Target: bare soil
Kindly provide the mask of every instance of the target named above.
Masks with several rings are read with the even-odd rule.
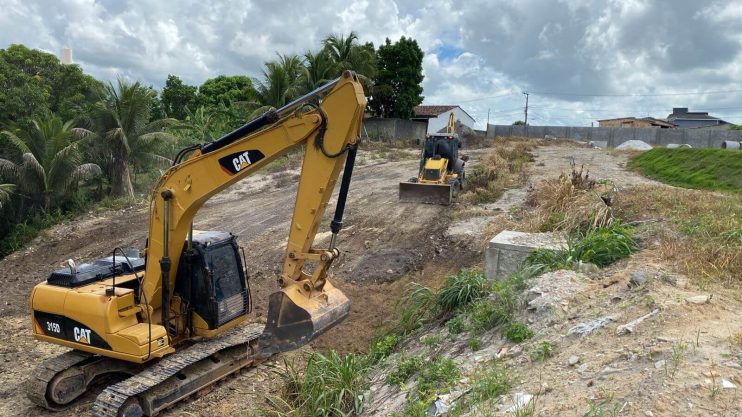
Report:
[[[332,266],[333,281],[350,299],[353,306],[348,318],[312,343],[311,349],[333,349],[344,352],[365,350],[374,331],[395,309],[395,301],[407,282],[412,279],[433,284],[446,274],[480,261],[476,251],[471,251],[471,239],[446,236],[444,232],[448,226],[447,206],[398,204],[398,184],[416,173],[417,161],[406,156],[404,161],[388,162],[374,159],[357,168],[354,174],[344,220],[345,227],[337,240],[343,256]],[[26,249],[13,254],[0,261],[0,280],[4,285],[4,291],[0,292],[0,322],[8,335],[0,344],[0,416],[32,416],[49,414],[31,404],[23,395],[22,384],[37,363],[66,350],[60,347],[36,342],[30,335],[27,301],[32,287],[69,258],[81,261],[107,256],[114,247],[143,247],[147,225],[147,207],[143,204],[100,214],[92,213],[48,230]],[[196,216],[194,228],[202,230],[225,230],[236,234],[246,253],[254,305],[253,321],[263,321],[269,294],[277,290],[276,278],[283,259],[295,196],[297,171],[289,171],[255,176],[232,187],[210,200]],[[180,405],[164,415],[180,415],[186,412],[205,415],[235,415],[250,409],[275,387],[275,379],[267,366],[224,382],[213,392],[200,399]],[[95,395],[91,395],[69,411],[53,415],[85,415]],[[315,242],[320,247],[329,243],[329,227],[324,227]],[[325,224],[329,224],[334,208],[333,199],[325,216]],[[297,357],[297,352],[279,359]]]
[[[688,286],[688,277],[673,275],[656,259],[651,248],[568,289],[549,314],[525,313],[521,318],[538,331],[534,340],[517,347],[493,333],[481,338],[483,349],[474,353],[466,347],[467,334],[451,341],[443,328],[437,330],[446,342],[431,348],[413,341],[406,353],[428,349],[430,354],[450,354],[468,370],[501,352],[504,363],[518,377],[514,392],[537,394],[537,415],[583,416],[588,401],[599,402],[610,397],[609,405],[623,406],[622,416],[663,416],[694,415],[739,416],[739,388],[714,391],[723,377],[742,388],[742,370],[731,367],[742,353],[732,336],[742,332],[739,312],[742,308],[739,291],[715,287],[702,290]],[[418,170],[414,152],[406,152],[403,161],[366,152],[355,172],[339,246],[343,255],[333,266],[334,282],[354,303],[349,318],[303,349],[283,355],[220,383],[212,392],[180,404],[162,415],[171,416],[245,416],[265,404],[266,397],[277,394],[281,384],[274,372],[284,361],[301,360],[305,351],[335,349],[343,352],[364,351],[377,326],[394,316],[395,303],[406,284],[413,280],[437,288],[444,276],[463,267],[480,266],[487,226],[524,201],[528,187],[536,187],[541,180],[569,172],[572,160],[588,168],[592,177],[611,180],[619,187],[656,183],[624,169],[628,154],[561,144],[537,147],[534,162],[530,164],[528,186],[507,191],[497,203],[479,207],[457,220],[456,214],[469,208],[403,204],[397,202],[398,181],[405,181]],[[0,343],[0,416],[86,416],[97,392],[91,393],[69,411],[52,414],[35,407],[26,399],[21,386],[38,362],[62,352],[64,348],[34,341],[30,336],[27,301],[31,288],[67,259],[88,260],[107,255],[115,247],[143,247],[148,213],[143,205],[83,217],[52,228],[27,248],[0,261],[0,323],[7,335]],[[255,305],[252,321],[264,321],[267,296],[278,288],[274,281],[283,259],[295,190],[296,170],[255,176],[214,197],[198,214],[195,228],[232,231],[246,251]],[[614,315],[617,321],[598,333],[584,338],[563,337],[570,326],[608,314]],[[657,307],[662,311],[639,326],[636,333],[617,337],[615,328]],[[543,363],[532,361],[527,353],[545,339],[556,346],[556,356]],[[643,269],[650,278],[648,285],[637,289],[626,288],[629,272]],[[673,351],[683,343],[686,350],[676,370],[655,367],[657,361],[672,362]],[[504,399],[475,415],[501,415],[510,404]],[[714,295],[710,304],[691,305],[684,298],[701,293]],[[404,395],[386,386],[381,390],[403,405]],[[373,404],[380,411],[366,415],[389,415],[378,399]],[[318,246],[326,245],[330,234],[324,231],[317,239]],[[574,367],[566,363],[572,354],[580,358]],[[478,151],[466,152],[474,157],[470,164],[475,164]]]

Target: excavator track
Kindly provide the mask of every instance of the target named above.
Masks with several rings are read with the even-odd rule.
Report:
[[[92,408],[95,417],[130,417],[153,416],[184,398],[195,393],[206,389],[216,382],[246,366],[251,366],[265,358],[257,359],[254,347],[261,333],[262,325],[251,325],[218,338],[197,343],[166,357],[135,375],[127,379],[106,388],[97,398]]]
[[[76,366],[86,362],[94,358],[94,354],[73,350],[47,360],[37,366],[33,375],[26,383],[26,389],[27,397],[35,404],[50,410],[59,411],[68,408],[70,404],[60,404],[56,402],[48,396],[49,387],[53,380],[63,372]]]

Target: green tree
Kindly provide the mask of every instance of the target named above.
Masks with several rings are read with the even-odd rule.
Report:
[[[78,65],[62,65],[54,55],[44,52],[27,48],[22,45],[11,45],[6,49],[0,51],[0,113],[0,125],[7,127],[32,128],[31,118],[44,117],[49,113],[55,113],[65,120],[69,120],[86,113],[97,99],[101,90],[101,84],[91,77],[83,73]]]
[[[46,119],[38,118],[33,121],[33,128],[19,136],[15,132],[5,131],[1,133],[3,142],[9,146],[10,152],[15,155],[15,161],[0,158],[0,174],[16,185],[19,193],[28,198],[34,206],[42,207],[47,212],[53,204],[58,205],[76,189],[80,181],[88,180],[101,175],[101,168],[93,163],[84,163],[83,140],[74,140],[72,133],[72,120],[64,123],[56,115]]]
[[[518,120],[514,122],[511,124],[514,126],[522,126],[526,124],[525,122],[521,120]]]
[[[302,68],[302,74],[299,80],[299,89],[304,93],[311,91],[332,80],[336,75],[336,66],[325,48],[316,53],[308,52],[304,53],[304,65]]]
[[[182,120],[186,117],[187,110],[195,105],[197,97],[197,87],[184,84],[180,78],[172,74],[167,77],[165,86],[162,91],[161,96],[161,101],[165,112],[167,116]]]
[[[363,45],[358,44],[358,35],[354,32],[350,32],[347,36],[332,34],[327,37],[323,40],[323,47],[328,53],[336,67],[335,72],[335,76],[339,76],[344,70],[353,70],[364,79],[370,81],[376,75],[377,65],[374,47],[370,42]]]
[[[423,80],[422,67],[423,53],[414,39],[402,37],[399,41],[393,43],[387,38],[384,45],[380,46],[377,52],[378,74],[376,78],[369,106],[375,114],[385,117],[411,118],[414,114],[414,107],[420,104],[423,100],[421,84]]]
[[[207,80],[199,87],[198,94],[198,103],[203,106],[215,108],[221,103],[228,107],[232,107],[233,103],[250,101],[253,95],[254,89],[250,78],[245,76],[228,76],[220,75],[220,76]]]
[[[90,139],[96,144],[97,154],[105,166],[111,182],[111,195],[116,196],[134,196],[132,181],[132,168],[143,168],[153,164],[166,165],[171,161],[162,155],[160,151],[165,143],[176,143],[177,137],[165,129],[170,128],[177,128],[181,127],[177,120],[171,118],[151,120],[153,106],[157,103],[155,91],[136,82],[131,83],[119,78],[116,87],[111,82],[105,89],[105,98],[97,104],[93,116],[93,129],[76,129],[77,135],[82,138]]]

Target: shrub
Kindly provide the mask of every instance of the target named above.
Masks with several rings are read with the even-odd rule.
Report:
[[[519,322],[514,322],[505,327],[503,332],[504,336],[509,340],[513,342],[519,343],[529,339],[535,334],[524,324]]]
[[[489,399],[496,398],[509,392],[512,386],[512,382],[507,372],[494,366],[492,366],[475,378],[471,390],[471,398],[476,402],[481,402]]]

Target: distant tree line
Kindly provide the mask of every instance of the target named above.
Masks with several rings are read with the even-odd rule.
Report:
[[[91,202],[134,197],[135,190],[146,191],[171,163],[178,150],[188,145],[210,141],[238,127],[271,107],[279,107],[337,77],[346,69],[358,72],[369,100],[368,110],[381,117],[411,117],[414,107],[422,102],[422,52],[414,39],[403,38],[393,44],[389,39],[377,49],[370,43],[361,43],[352,31],[348,36],[330,35],[324,39],[319,50],[297,55],[280,55],[264,64],[260,78],[241,75],[220,75],[194,87],[185,83],[176,75],[168,75],[163,90],[120,78],[114,83],[103,83],[86,74],[76,65],[62,65],[54,55],[15,44],[0,50],[0,257],[22,246],[40,230],[68,215],[87,209]]]

